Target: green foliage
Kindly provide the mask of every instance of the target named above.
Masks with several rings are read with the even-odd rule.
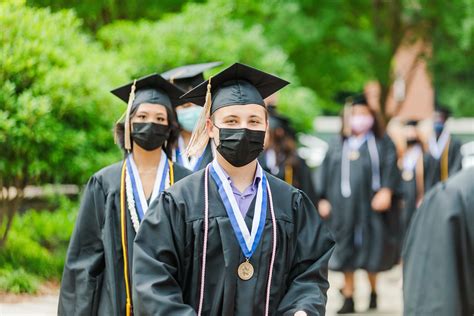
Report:
[[[17,271],[20,280],[25,273],[34,275],[41,279],[54,279],[59,280],[63,269],[67,248],[77,214],[77,203],[69,201],[65,198],[59,198],[59,207],[55,212],[30,210],[14,219],[9,241],[0,251],[0,266]],[[4,280],[0,282],[8,282]]]
[[[233,6],[222,3],[210,2],[206,4],[187,4],[180,14],[169,15],[157,22],[143,21],[136,23],[128,21],[115,22],[99,30],[97,37],[108,50],[118,51],[123,60],[129,61],[133,66],[135,77],[151,72],[162,72],[170,68],[179,66],[184,64],[218,60],[223,61],[226,66],[238,61],[252,65],[284,77],[293,83],[282,91],[284,95],[282,107],[293,117],[298,117],[298,130],[309,130],[312,118],[307,113],[317,113],[317,106],[314,92],[301,87],[298,78],[295,74],[293,65],[289,60],[287,54],[277,45],[271,45],[266,39],[261,25],[246,27],[242,21],[233,18]]]
[[[138,0],[130,1],[110,0],[106,1],[88,0],[75,1],[67,0],[27,0],[28,5],[36,6],[49,7],[55,11],[65,8],[74,8],[80,18],[84,20],[85,24],[92,29],[96,29],[103,25],[118,19],[136,20],[145,18],[148,19],[156,19],[169,12],[178,12],[181,8],[183,4],[187,2],[186,0]]]
[[[262,25],[266,37],[270,43],[281,46],[289,56],[303,85],[307,86],[318,93],[320,104],[326,113],[336,114],[341,107],[331,100],[338,91],[360,91],[368,80],[375,79],[381,82],[386,92],[393,79],[391,71],[393,53],[398,47],[406,31],[413,32],[418,38],[422,38],[433,44],[434,52],[431,62],[435,88],[441,100],[451,106],[457,115],[474,115],[473,91],[474,79],[474,58],[468,58],[474,54],[474,2],[469,0],[435,1],[430,0],[350,1],[267,0],[263,1],[241,0],[210,0],[208,1],[234,6],[233,17],[244,21],[247,26]]]
[[[52,13],[47,9],[34,9],[24,6],[21,1],[8,1],[0,4],[0,28],[2,32],[0,39],[0,138],[0,179],[3,185],[20,187],[38,182],[56,182],[83,183],[92,172],[118,158],[118,150],[114,148],[111,132],[114,120],[118,117],[123,108],[108,92],[111,87],[127,80],[126,67],[113,53],[104,51],[102,47],[81,31],[81,23],[70,10]]]
[[[38,277],[32,274],[28,273],[23,269],[14,269],[9,268],[5,269],[0,269],[0,292],[8,292],[16,294],[24,293],[28,293],[32,294],[36,292],[39,287],[40,281]]]

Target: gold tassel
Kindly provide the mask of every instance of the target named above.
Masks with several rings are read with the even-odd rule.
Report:
[[[441,181],[445,181],[448,177],[449,176],[448,171],[449,173],[448,162],[448,155],[450,142],[448,139],[448,141],[446,144],[444,151],[443,151],[440,164],[441,164],[440,169],[440,175]]]
[[[129,97],[127,109],[125,117],[125,119],[124,146],[126,151],[130,151],[131,149],[131,137],[130,114],[133,102],[134,102],[135,96],[136,84],[136,80],[134,80]]]
[[[286,182],[291,185],[293,185],[293,168],[290,163],[286,163],[288,164],[285,164],[285,176],[284,174],[285,182]]]
[[[207,145],[209,138],[207,133],[206,124],[210,116],[211,106],[212,102],[211,87],[211,81],[212,77],[210,77],[208,81],[205,104],[202,111],[195,128],[193,132],[189,143],[185,151],[185,155],[188,157],[193,156],[197,156],[201,155]]]
[[[126,294],[126,316],[132,316],[132,299],[131,288],[129,283],[128,258],[128,254],[127,245],[128,247],[126,228],[125,195],[125,184],[126,162],[124,161],[122,166],[121,177],[120,199],[121,219],[121,238],[123,257],[123,262],[124,266],[123,268],[125,284]]]

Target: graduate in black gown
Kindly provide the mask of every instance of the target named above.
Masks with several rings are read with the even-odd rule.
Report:
[[[404,289],[404,314],[408,316],[429,315],[440,315],[461,316],[474,315],[474,171],[472,167],[458,173],[444,183],[437,184],[425,197],[420,207],[414,215],[404,245],[403,254],[404,268],[403,281]]]
[[[423,149],[417,129],[418,121],[414,120],[410,120],[405,123],[403,132],[406,142],[406,146],[403,155],[399,161],[399,167],[401,171],[402,179],[402,187],[403,205],[401,217],[402,227],[404,232],[408,229],[411,219],[415,211],[422,199],[424,194],[424,178],[423,155]]]
[[[397,166],[397,156],[394,144],[383,131],[375,113],[368,105],[365,96],[359,95],[349,100],[344,110],[344,122],[340,137],[331,144],[323,162],[318,170],[316,188],[319,200],[318,209],[321,215],[327,219],[336,242],[336,246],[330,261],[329,269],[344,272],[345,284],[342,290],[345,300],[339,313],[354,313],[353,293],[354,289],[354,271],[360,268],[367,271],[372,291],[369,308],[377,308],[376,273],[390,269],[399,259],[400,238],[399,231],[399,212],[397,200],[394,194],[399,183],[399,172]]]
[[[425,174],[424,183],[425,192],[429,191],[438,181],[444,181],[449,177],[453,175],[462,168],[462,156],[461,149],[462,143],[450,135],[449,131],[446,127],[446,122],[450,115],[450,110],[442,105],[437,104],[433,116],[433,133],[428,140],[428,150],[424,157]]]
[[[173,162],[182,166],[194,172],[204,168],[207,164],[213,160],[213,152],[210,142],[200,157],[187,157],[185,154],[185,149],[188,145],[194,128],[202,111],[202,107],[190,102],[187,102],[176,107],[177,117],[181,128],[180,135],[178,139],[176,147],[173,153]],[[162,76],[185,92],[189,91],[201,83],[205,81],[203,72],[223,64],[220,62],[206,63],[187,65],[172,69],[162,73]]]
[[[259,161],[262,167],[273,175],[283,180],[306,193],[313,203],[317,202],[316,194],[312,177],[312,172],[304,160],[297,154],[297,147],[296,134],[291,125],[290,121],[284,116],[277,112],[276,107],[272,105],[267,105],[270,114],[269,121],[270,129],[266,136],[265,146],[265,150],[259,157]]]
[[[131,278],[133,241],[141,221],[150,203],[162,190],[191,173],[186,169],[174,164],[168,159],[179,132],[174,107],[182,102],[179,98],[181,91],[158,75],[151,75],[111,91],[128,104],[124,122],[119,120],[116,126],[116,140],[125,152],[124,160],[102,169],[91,177],[85,189],[73,234],[70,241],[61,284],[58,315],[130,315],[132,309],[131,292]],[[154,237],[148,236],[156,242]]]
[[[263,149],[265,132],[268,128],[267,114],[263,98],[287,85],[286,81],[248,66],[236,63],[184,95],[185,100],[205,106],[188,149],[189,154],[200,154],[209,139],[216,144],[216,159],[203,170],[198,171],[164,192],[146,215],[135,241],[134,249],[134,313],[138,315],[324,315],[328,287],[327,266],[334,244],[328,229],[305,194],[262,170],[256,159]],[[149,234],[153,235],[159,242],[148,239]]]

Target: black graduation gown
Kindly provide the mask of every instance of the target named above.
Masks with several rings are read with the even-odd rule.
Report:
[[[417,201],[417,181],[414,175],[413,178],[409,180],[402,179],[402,187],[403,203],[403,207],[401,217],[401,223],[403,232],[406,232],[409,226],[412,217],[416,210],[417,206],[416,207]]]
[[[204,198],[204,169],[186,178],[162,194],[147,213],[135,241],[134,260],[134,311],[136,315],[195,315],[198,305],[200,286],[203,242]],[[304,310],[310,315],[324,315],[326,300],[326,292],[329,286],[327,279],[327,265],[334,243],[328,229],[305,194],[273,176],[267,174],[272,193],[277,229],[277,251],[273,273],[269,315],[291,315],[298,310]],[[248,281],[239,280],[236,268],[245,260],[213,179],[209,175],[209,229],[203,315],[260,315],[264,314],[267,281],[272,245],[272,223],[269,207],[262,238],[250,261],[255,268],[255,275]],[[255,198],[245,219],[250,228],[253,216]],[[147,239],[148,233],[156,236],[155,240]]]
[[[319,199],[327,199],[333,208],[328,219],[331,231],[336,241],[336,246],[329,265],[330,269],[338,271],[353,271],[357,269],[363,269],[373,273],[389,269],[399,260],[401,244],[400,223],[400,200],[396,193],[400,178],[396,160],[396,151],[393,143],[388,136],[376,140],[380,163],[381,187],[389,188],[395,193],[392,200],[392,207],[387,212],[377,212],[372,210],[371,201],[375,193],[372,189],[372,176],[371,161],[366,141],[359,149],[360,155],[359,159],[350,162],[350,182],[352,194],[346,199],[341,192],[341,168],[342,142],[340,138],[331,144],[322,164],[318,169],[316,188]]]
[[[413,217],[403,249],[404,273],[404,315],[440,315],[461,316],[474,314],[474,172],[474,168],[469,168],[449,179],[444,183],[436,185],[431,192],[426,195],[422,204]]]
[[[424,189],[426,193],[441,180],[440,171],[441,170],[440,163],[441,159],[435,159],[428,150],[424,155]],[[456,139],[450,136],[450,140],[448,150],[448,177],[453,175],[459,171],[462,167],[462,157],[461,150],[462,143]]]
[[[293,169],[293,176],[291,185],[303,191],[310,199],[314,203],[316,202],[317,198],[313,180],[312,177],[312,172],[306,163],[305,160],[298,156],[297,159],[297,165]],[[264,154],[259,156],[259,161],[263,169],[280,179],[285,181],[285,166],[282,162],[278,169],[278,173],[274,174],[267,165],[266,159]]]
[[[197,165],[196,171],[203,169],[214,159],[212,149],[211,142],[209,141],[203,152],[202,158],[199,162],[198,167]],[[175,164],[179,164],[178,160],[177,162],[176,160]]]
[[[84,191],[82,201],[67,253],[61,284],[58,311],[58,315],[125,315],[126,294],[123,267],[123,256],[121,240],[120,191],[122,161],[101,170],[91,177]],[[135,234],[130,217],[127,211],[127,236],[129,255],[129,272],[132,262],[132,247]],[[174,165],[175,182],[190,174],[187,169]]]

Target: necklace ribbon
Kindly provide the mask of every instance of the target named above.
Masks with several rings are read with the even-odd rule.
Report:
[[[262,178],[258,185],[254,215],[250,233],[239,208],[231,187],[222,169],[215,159],[211,165],[210,171],[213,179],[218,187],[219,194],[224,204],[227,213],[232,225],[234,232],[244,256],[248,259],[252,256],[258,245],[262,235],[265,223],[267,207],[267,180],[260,165],[257,162],[257,174]]]

